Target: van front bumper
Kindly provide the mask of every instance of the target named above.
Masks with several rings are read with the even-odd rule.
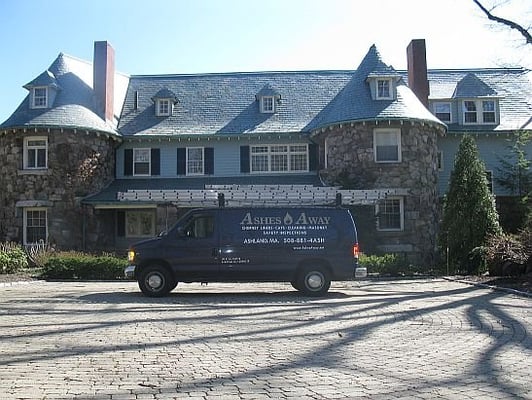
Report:
[[[127,279],[134,279],[135,277],[135,267],[134,265],[130,265],[126,267],[124,271],[124,274]]]

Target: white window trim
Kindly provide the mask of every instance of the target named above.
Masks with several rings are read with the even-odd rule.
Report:
[[[44,211],[46,220],[45,225],[46,232],[45,235],[45,243],[47,242],[48,238],[48,215],[47,208],[43,207],[28,207],[23,209],[23,241],[24,245],[30,245],[39,243],[41,242],[28,242],[27,233],[27,227],[28,229],[27,220],[27,212],[30,211]]]
[[[186,150],[186,175],[189,176],[200,176],[205,175],[205,148],[203,147],[187,147]],[[201,163],[201,172],[189,172],[189,151],[195,149],[200,149],[201,151],[202,156]]]
[[[263,113],[271,114],[275,113],[275,97],[273,96],[264,96],[260,97],[260,112]],[[266,100],[271,100],[271,105],[272,105],[271,109],[266,109],[265,106]]]
[[[156,116],[168,116],[172,115],[173,105],[171,99],[161,98],[162,99],[157,99],[155,104],[156,106]],[[168,111],[166,112],[161,112],[161,106],[164,102],[168,104]]]
[[[382,163],[386,164],[395,163],[401,163],[402,161],[401,129],[391,128],[376,128],[373,132],[373,139],[374,161],[377,163]],[[393,133],[396,135],[397,147],[398,154],[397,155],[397,160],[377,160],[377,135],[380,133]]]
[[[443,101],[437,101],[432,104],[433,109],[433,113],[436,117],[437,115],[436,106],[439,105],[444,105],[444,104],[449,106],[449,120],[445,120],[441,119],[440,120],[445,123],[453,123],[452,103],[451,102]]]
[[[273,174],[300,173],[304,173],[309,172],[310,165],[309,152],[309,148],[308,144],[304,143],[294,143],[290,144],[268,144],[254,145],[250,146],[250,152],[249,161],[250,163],[249,170],[251,174]],[[257,171],[253,170],[253,154],[252,149],[255,147],[267,147],[269,150],[265,153],[261,153],[261,155],[266,155],[268,158],[268,170],[264,171]],[[306,163],[306,167],[301,170],[296,170],[292,169],[291,156],[293,154],[303,154],[303,152],[296,152],[292,153],[290,149],[292,146],[305,146]],[[271,157],[276,154],[286,154],[287,156],[288,167],[286,171],[272,171]],[[275,146],[287,146],[287,153],[275,153],[271,151],[271,148]]]
[[[24,138],[23,149],[23,170],[44,170],[48,169],[48,137],[44,136],[32,136]],[[37,140],[43,140],[46,142],[44,148],[45,152],[45,165],[42,167],[37,166],[33,167],[28,166],[29,161],[28,154],[29,147],[28,144],[29,141],[35,141]],[[42,149],[43,147],[32,147],[30,148]]]
[[[393,79],[391,78],[376,78],[375,81],[375,99],[378,100],[392,100],[394,97],[394,92]],[[380,96],[379,93],[379,82],[381,82],[382,81],[387,81],[389,86],[389,91],[388,96]]]
[[[31,108],[36,109],[41,109],[48,108],[49,96],[49,88],[46,86],[36,86],[31,89]],[[36,94],[36,90],[41,90],[39,89],[44,89],[45,96],[44,97],[44,104],[36,104],[36,98],[37,100]]]
[[[125,236],[128,238],[132,238],[153,237],[155,234],[155,214],[153,211],[141,210],[129,210],[131,211],[126,211],[125,220]],[[151,222],[150,233],[145,235],[138,234],[134,234],[130,235],[128,229],[130,222],[128,218],[132,213],[136,213],[149,214]]]
[[[133,172],[133,176],[151,176],[151,148],[134,148],[133,151],[133,166],[132,164]],[[148,152],[148,162],[147,160],[148,166],[148,172],[145,174],[140,174],[136,173],[136,169],[135,166],[137,162],[135,157],[135,153],[139,151],[145,151],[147,150]]]
[[[381,228],[380,225],[380,220],[378,220],[377,229],[377,231],[384,232],[399,232],[404,231],[404,198],[402,197],[393,197],[391,196],[386,198],[386,200],[399,200],[400,216],[400,228]],[[377,217],[379,213],[379,203],[377,202],[375,206],[375,210]]]
[[[462,108],[462,121],[463,125],[493,125],[499,123],[499,119],[498,102],[494,99],[464,99],[461,104]],[[476,107],[476,122],[466,122],[466,113],[465,102],[474,102]],[[494,111],[493,109],[494,117],[494,121],[484,122],[483,102],[493,102],[494,106]]]

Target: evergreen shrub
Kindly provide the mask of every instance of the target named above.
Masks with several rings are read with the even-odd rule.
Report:
[[[110,254],[96,255],[72,251],[59,252],[54,255],[49,257],[45,263],[43,269],[42,277],[46,279],[69,279],[92,280],[116,280],[123,279],[123,272],[128,263],[125,258],[120,258]]]
[[[25,253],[23,249],[20,245],[14,243],[9,242],[5,243],[0,243],[0,273],[3,274],[15,273],[20,271],[28,266],[28,261]]]

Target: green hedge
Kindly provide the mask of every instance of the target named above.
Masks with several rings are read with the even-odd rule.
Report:
[[[25,253],[23,249],[20,245],[12,243],[0,243],[0,273],[3,274],[15,273],[20,271],[28,267],[28,261]]]
[[[359,258],[359,265],[367,268],[369,274],[373,275],[377,274],[381,276],[407,276],[421,274],[425,274],[429,271],[425,271],[420,268],[409,263],[405,256],[394,254],[373,255],[361,254]]]
[[[126,259],[110,255],[102,255],[98,256],[76,252],[60,252],[48,258],[43,268],[42,277],[46,279],[72,279],[95,280],[115,280],[124,278],[124,269],[128,264]]]

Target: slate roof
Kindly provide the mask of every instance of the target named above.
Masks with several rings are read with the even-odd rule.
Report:
[[[136,75],[129,77],[117,72],[115,76],[115,114],[121,113],[117,124],[105,122],[97,115],[92,87],[92,64],[61,53],[49,68],[24,87],[30,89],[34,86],[53,85],[57,90],[52,109],[29,109],[29,94],[13,114],[0,125],[0,129],[24,127],[60,127],[96,130],[126,137],[138,135],[236,135],[247,134],[310,133],[320,128],[343,122],[374,120],[420,120],[443,125],[420,102],[406,84],[407,76],[406,71],[397,71],[385,63],[375,46],[372,46],[356,70],[339,71],[266,72],[168,75]],[[443,70],[429,70],[430,100],[485,96],[499,98],[501,123],[491,130],[532,129],[532,84],[525,70],[520,68],[508,69],[493,69]],[[394,77],[397,87],[397,100],[372,100],[367,78],[380,77]],[[169,95],[178,100],[171,116],[156,116],[153,98]],[[257,95],[268,93],[278,97],[275,114],[260,113]],[[451,126],[449,130],[486,130],[485,126]]]
[[[532,72],[522,68],[492,68],[490,69],[429,70],[428,75],[430,90],[429,100],[451,100],[457,97],[462,98],[482,96],[499,98],[500,114],[500,124],[489,129],[496,131],[523,129],[532,129]],[[467,126],[455,124],[448,125],[449,132],[471,130],[487,130],[486,126]]]
[[[400,78],[400,73],[384,63],[375,46],[372,46],[356,71],[318,71],[235,73],[184,75],[135,75],[131,77],[118,129],[123,136],[140,135],[255,134],[298,132],[307,132],[339,122],[384,119],[421,120],[441,124],[422,104]],[[397,100],[372,100],[369,85],[366,79],[370,76],[398,76]],[[179,99],[172,116],[164,117],[156,116],[151,98],[162,89],[170,90]],[[265,88],[269,91],[275,91],[280,97],[275,114],[261,114],[256,95],[264,92]]]
[[[58,86],[58,90],[51,108],[37,109],[29,109],[30,98],[29,94],[10,117],[0,125],[0,128],[39,127],[56,127],[73,128],[102,131],[117,136],[116,123],[105,122],[97,113],[94,96],[92,88],[93,72],[92,64],[61,53],[48,69],[31,82],[24,86],[29,89],[34,86],[48,85],[52,84]],[[121,111],[124,96],[127,85],[128,77],[122,74],[115,73],[115,114]]]

